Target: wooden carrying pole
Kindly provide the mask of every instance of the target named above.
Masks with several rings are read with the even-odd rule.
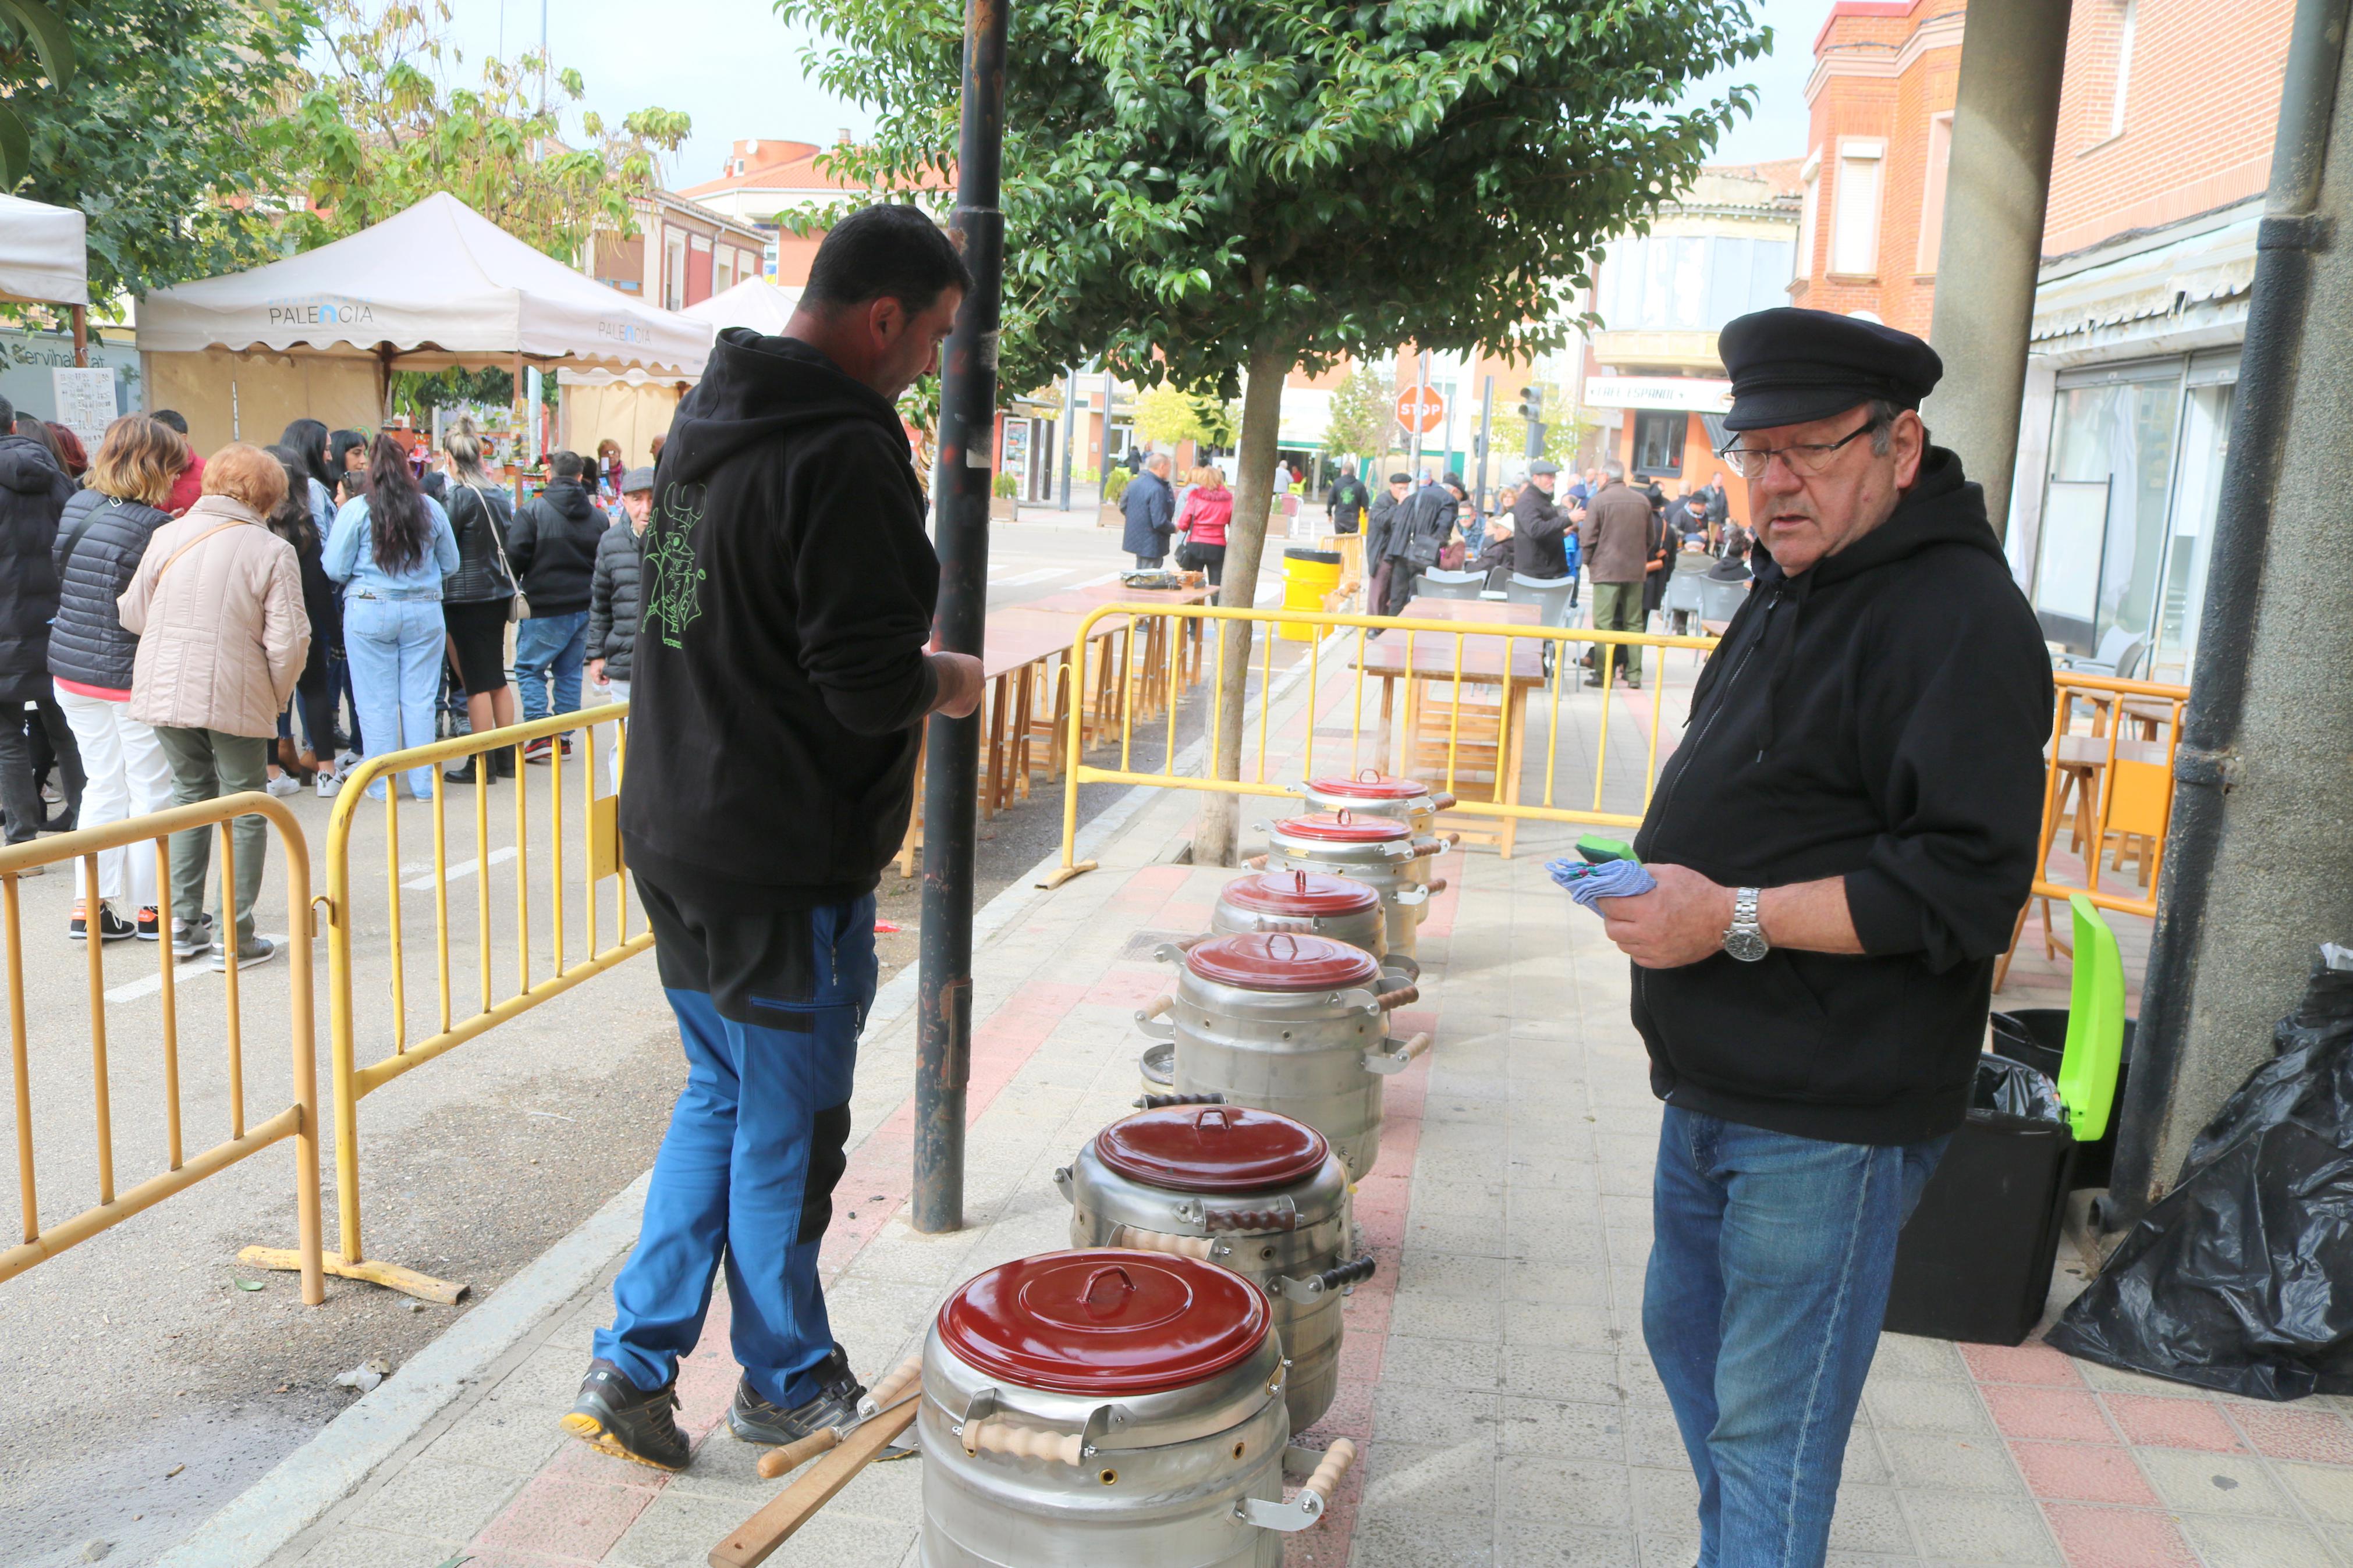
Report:
[[[923,1404],[918,1386],[917,1396],[863,1423],[708,1553],[710,1568],[751,1568],[763,1562],[845,1487],[913,1421]]]

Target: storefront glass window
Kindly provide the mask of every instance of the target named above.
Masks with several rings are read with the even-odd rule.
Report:
[[[1634,445],[1636,477],[1672,476],[1680,473],[1683,464],[1683,449],[1689,421],[1685,412],[1638,412]]]
[[[2173,521],[2164,573],[2158,637],[2150,672],[2153,679],[2186,682],[2198,636],[2221,482],[2226,465],[2233,384],[2192,386],[2185,402],[2180,468],[2174,501]]]
[[[2097,650],[2113,626],[2147,639],[2157,620],[2181,384],[2177,373],[2159,380],[2126,381],[2060,390],[2054,413],[2051,489],[2039,558],[2035,601],[2052,634]]]

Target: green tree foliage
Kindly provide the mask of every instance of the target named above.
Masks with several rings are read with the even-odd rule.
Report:
[[[1391,447],[1395,425],[1395,394],[1388,379],[1366,363],[1358,363],[1344,377],[1331,396],[1324,450],[1334,458],[1356,455],[1384,456]]]
[[[13,91],[27,82],[69,88],[77,56],[69,29],[56,13],[37,0],[0,0],[0,81]],[[29,170],[31,156],[30,136],[24,121],[5,100],[0,100],[0,191],[13,188]]]
[[[292,184],[308,195],[313,209],[288,220],[304,247],[361,230],[445,189],[511,234],[563,260],[575,261],[592,230],[634,233],[628,199],[659,184],[659,155],[677,150],[691,129],[687,114],[654,108],[634,110],[615,127],[591,110],[579,116],[585,146],[566,143],[563,110],[586,92],[582,76],[534,55],[481,60],[474,87],[443,87],[443,71],[466,63],[446,37],[452,12],[448,0],[320,0],[320,68],[301,72],[276,135]]]
[[[1142,440],[1169,447],[1187,439],[1208,447],[1225,447],[1233,443],[1239,423],[1239,409],[1212,392],[1183,389],[1170,383],[1145,388],[1133,405],[1135,435]]]
[[[13,194],[85,212],[92,298],[99,300],[248,266],[269,257],[275,238],[269,215],[225,196],[275,188],[268,126],[298,62],[309,14],[298,5],[274,8],[231,0],[60,0],[48,8],[64,20],[74,65],[62,84],[52,76],[32,35],[0,27],[0,91],[27,135],[26,175]]]
[[[1525,358],[1559,346],[1572,329],[1589,260],[1611,237],[1645,229],[1659,203],[1689,184],[1725,125],[1752,106],[1752,89],[1679,107],[1693,81],[1764,53],[1771,39],[1740,0],[1060,0],[1012,9],[1006,103],[1004,377],[1017,387],[1049,381],[1052,366],[1102,356],[1130,380],[1247,389],[1223,603],[1250,604],[1256,589],[1285,374],[1409,342],[1440,350],[1493,349]],[[807,60],[828,89],[874,109],[880,129],[871,144],[836,152],[832,166],[882,189],[939,183],[955,155],[963,21],[958,0],[776,0],[779,16],[832,36]],[[1224,663],[1219,774],[1237,777],[1249,636],[1241,626]],[[1197,858],[1223,862],[1233,854],[1232,799],[1212,795],[1194,842]]]

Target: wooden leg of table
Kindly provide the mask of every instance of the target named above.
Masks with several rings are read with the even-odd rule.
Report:
[[[1009,798],[1029,799],[1031,786],[1032,731],[1034,710],[1033,690],[1038,665],[1033,662],[1012,673],[1015,709],[1009,729],[1008,770],[1011,789]]]
[[[1510,685],[1499,717],[1505,732],[1499,739],[1498,753],[1500,773],[1496,795],[1497,801],[1516,805],[1520,797],[1520,777],[1522,773],[1527,689],[1514,683]],[[1499,849],[1501,858],[1509,859],[1513,853],[1518,818],[1506,816],[1500,820]]]
[[[1008,700],[1007,676],[999,675],[991,684],[986,754],[980,802],[983,820],[991,819],[1002,802],[1004,782],[1004,743]]]
[[[1395,679],[1383,675],[1380,679],[1380,701],[1379,717],[1375,737],[1373,765],[1377,773],[1387,774],[1390,773],[1391,732],[1395,697]]]

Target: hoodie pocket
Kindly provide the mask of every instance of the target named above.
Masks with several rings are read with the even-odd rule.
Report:
[[[1814,1055],[1829,1024],[1816,994],[1790,968],[1790,954],[1776,950],[1756,963],[1744,963],[1720,953],[1695,964],[1671,970],[1635,970],[1640,1026],[1656,1039],[1677,1075],[1723,1092],[1768,1099],[1808,1099]]]

